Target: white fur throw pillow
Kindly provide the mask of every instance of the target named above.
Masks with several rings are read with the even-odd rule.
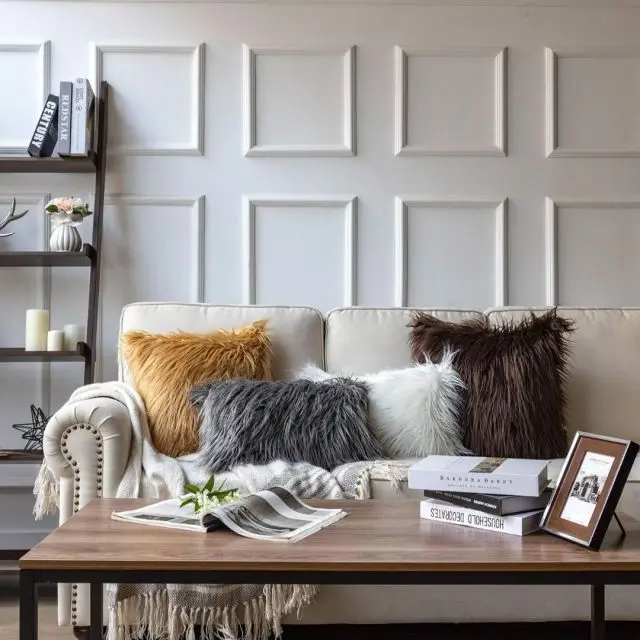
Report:
[[[402,369],[386,370],[373,374],[353,377],[357,380],[367,383],[369,390],[369,423],[374,433],[384,448],[386,454],[393,458],[423,457],[434,454],[453,455],[468,452],[462,444],[463,435],[460,428],[460,418],[464,383],[453,367],[453,354],[447,353],[438,364],[429,362]],[[337,377],[309,364],[298,372],[298,377],[322,382]]]

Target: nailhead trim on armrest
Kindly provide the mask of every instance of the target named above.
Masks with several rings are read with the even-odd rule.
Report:
[[[86,430],[93,434],[96,440],[96,463],[97,484],[96,489],[98,498],[102,498],[103,476],[103,439],[102,435],[97,428],[89,424],[84,423],[82,424],[76,424],[66,428],[61,437],[61,449],[63,457],[70,465],[73,471],[73,492],[74,496],[73,509],[74,514],[79,510],[80,486],[80,474],[77,461],[73,459],[68,447],[68,440],[72,431],[82,430]],[[71,617],[72,625],[76,627],[77,619],[77,610],[78,588],[78,584],[72,584],[71,611]]]

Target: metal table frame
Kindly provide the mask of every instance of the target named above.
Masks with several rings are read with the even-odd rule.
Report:
[[[316,584],[389,585],[591,585],[591,640],[605,640],[605,585],[640,585],[640,571],[594,571],[550,570],[536,571],[500,569],[498,565],[495,571],[450,572],[446,571],[406,571],[396,570],[382,571],[332,570],[295,571],[287,568],[271,570],[234,569],[214,570],[176,569],[134,569],[128,570],[103,568],[83,569],[20,569],[20,640],[38,640],[38,585],[42,583],[65,583],[90,584],[90,640],[101,640],[103,636],[103,585],[107,583],[248,584],[272,583],[289,584],[309,583]]]

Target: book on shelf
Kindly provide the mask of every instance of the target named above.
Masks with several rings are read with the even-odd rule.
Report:
[[[545,508],[551,496],[551,490],[547,489],[538,496],[526,496],[496,495],[477,493],[469,493],[449,491],[429,490],[424,490],[424,497],[437,500],[453,505],[466,507],[494,515],[503,516],[527,511],[531,511]]]
[[[426,499],[420,502],[420,517],[423,519],[457,525],[498,532],[512,535],[523,536],[538,530],[544,510],[542,509],[503,516],[492,515],[465,507],[448,504],[441,501],[430,499]]]
[[[63,157],[71,155],[71,118],[72,108],[73,82],[67,81],[61,81],[60,84],[58,130],[58,154]]]
[[[33,157],[50,157],[56,145],[58,133],[57,129],[58,123],[58,97],[52,94],[49,94],[35,128],[27,149],[28,154]]]
[[[93,138],[95,107],[95,96],[89,80],[85,78],[78,78],[74,81],[72,94],[71,105],[70,140],[70,156],[87,156],[92,148],[93,144]]]
[[[283,487],[273,487],[244,497],[232,503],[223,504],[200,515],[195,515],[191,506],[180,507],[181,498],[166,500],[133,510],[112,513],[112,519],[128,522],[208,533],[223,529],[227,529],[239,535],[260,540],[294,542],[310,535],[346,516],[346,512],[340,509],[313,508],[303,502]]]
[[[410,488],[421,490],[434,490],[497,495],[530,496],[539,497],[548,484],[547,468],[549,461],[543,460],[465,456],[453,456],[431,455],[411,466],[408,472],[408,484]]]

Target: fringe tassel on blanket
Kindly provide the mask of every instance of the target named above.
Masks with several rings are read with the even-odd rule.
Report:
[[[354,496],[355,500],[366,500],[372,498],[372,487],[371,489],[372,472],[377,476],[386,480],[391,484],[392,491],[395,493],[400,492],[403,481],[406,481],[407,469],[407,464],[403,462],[398,462],[391,461],[387,462],[374,462],[363,467],[358,474],[355,485]]]
[[[196,640],[196,626],[200,626],[200,640],[269,640],[270,636],[280,637],[283,631],[281,623],[283,617],[291,613],[299,614],[301,609],[312,602],[317,592],[316,585],[265,585],[262,595],[237,606],[211,607],[194,607],[170,606],[166,589],[134,596],[120,601],[109,609],[107,640],[138,640],[147,636],[172,640]]]
[[[40,520],[49,515],[54,515],[58,512],[59,506],[59,486],[53,474],[47,466],[45,461],[43,461],[34,484],[33,493],[36,499],[33,511],[36,520]]]

